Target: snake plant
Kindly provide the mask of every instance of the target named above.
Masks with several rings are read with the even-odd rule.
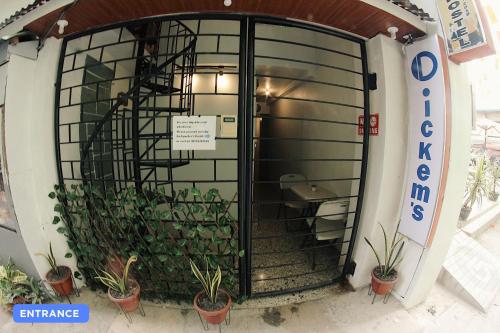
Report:
[[[126,296],[128,294],[129,290],[128,291],[129,272],[131,264],[137,261],[137,256],[131,256],[128,260],[121,276],[113,271],[109,273],[101,269],[102,275],[97,275],[95,278],[105,285],[110,289],[122,296]]]
[[[404,242],[402,237],[400,237],[396,240],[398,232],[396,230],[392,238],[392,241],[389,243],[387,235],[385,230],[383,226],[379,224],[382,230],[384,238],[384,257],[382,258],[369,240],[365,236],[365,240],[372,250],[376,258],[378,265],[378,277],[382,279],[387,279],[395,273],[395,269],[399,264],[402,260],[402,251],[404,246]]]
[[[205,256],[206,267],[206,271],[204,276],[201,272],[195,263],[190,259],[190,263],[192,271],[195,276],[202,285],[205,292],[210,301],[215,304],[217,301],[218,291],[221,283],[222,277],[220,266],[217,266],[215,273],[211,277],[209,270],[208,260]]]

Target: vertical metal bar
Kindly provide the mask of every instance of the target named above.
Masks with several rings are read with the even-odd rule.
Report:
[[[252,244],[252,232],[253,196],[253,128],[254,122],[253,115],[254,93],[254,51],[255,29],[255,21],[253,17],[248,17],[247,36],[247,52],[246,81],[246,91],[245,118],[246,136],[244,137],[246,148],[246,160],[245,171],[246,191],[245,195],[247,208],[245,213],[246,231],[246,246],[247,260],[246,264],[247,284],[247,292],[248,296],[252,295]]]
[[[59,185],[63,186],[64,182],[63,177],[61,156],[60,143],[60,124],[59,120],[60,116],[60,90],[61,88],[62,74],[67,44],[67,40],[63,39],[59,57],[58,69],[57,73],[55,97],[55,105],[54,120],[55,128],[54,126],[55,136],[55,145],[56,163]]]
[[[239,292],[240,296],[248,296],[250,292],[249,284],[251,280],[251,276],[247,273],[247,263],[250,255],[247,249],[246,238],[246,233],[247,227],[246,219],[247,201],[246,194],[247,182],[245,168],[247,155],[246,152],[246,119],[245,115],[246,109],[246,94],[247,54],[248,47],[247,43],[248,23],[248,18],[242,18],[240,22],[239,68],[238,109],[238,127],[237,131],[238,141],[238,220],[239,226],[238,233],[239,235],[238,240],[239,250],[245,250],[245,255],[239,258]]]
[[[135,186],[138,191],[142,188],[141,176],[139,145],[139,110],[138,112],[140,101],[140,88],[135,90],[133,95],[132,112],[131,119],[132,117],[132,143],[134,176]],[[141,73],[142,62],[143,62],[142,58],[144,54],[145,38],[142,38],[138,44],[136,65],[135,70],[134,86],[136,86],[140,83],[141,79],[140,77]]]
[[[357,202],[355,215],[349,243],[349,245],[345,263],[343,269],[342,274],[345,278],[351,268],[351,261],[358,228],[360,220],[363,202],[365,183],[367,170],[369,147],[369,119],[370,113],[369,94],[368,71],[368,67],[366,50],[366,46],[364,42],[360,42],[360,47],[363,72],[363,81],[364,115],[364,129],[362,153],[361,171],[360,176]]]

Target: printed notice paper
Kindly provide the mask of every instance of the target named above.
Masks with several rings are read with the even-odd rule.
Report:
[[[216,135],[216,116],[174,116],[172,119],[172,150],[216,150],[216,145],[215,137]]]

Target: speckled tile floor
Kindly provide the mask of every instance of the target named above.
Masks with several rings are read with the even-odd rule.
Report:
[[[342,267],[338,267],[339,257],[336,245],[327,242],[318,244],[316,251],[316,268],[312,270],[312,250],[308,249],[312,246],[310,236],[304,246],[304,238],[309,232],[306,222],[300,218],[299,212],[287,208],[287,217],[293,219],[287,224],[283,221],[276,221],[278,209],[278,205],[261,205],[254,215],[256,218],[253,223],[252,242],[252,269],[253,293],[262,293],[307,287],[331,281],[340,276]],[[269,186],[258,191],[259,195],[255,200],[280,200],[279,192]],[[282,214],[281,219],[285,219]]]

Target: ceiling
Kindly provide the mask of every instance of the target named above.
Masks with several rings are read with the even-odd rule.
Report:
[[[233,0],[233,4],[229,7],[225,7],[222,0],[198,0],[194,1],[176,0],[80,0],[73,6],[69,6],[63,17],[70,22],[64,34],[67,35],[122,21],[127,21],[150,16],[178,13],[201,12],[224,13],[244,13],[268,15],[291,18],[314,22],[350,32],[370,39],[379,33],[386,33],[388,26],[398,26],[400,39],[403,35],[410,33],[417,37],[422,36],[424,32],[400,18],[360,0]],[[58,19],[63,9],[58,9],[28,24],[25,28],[43,36],[54,22]],[[56,26],[47,35],[59,37]]]

